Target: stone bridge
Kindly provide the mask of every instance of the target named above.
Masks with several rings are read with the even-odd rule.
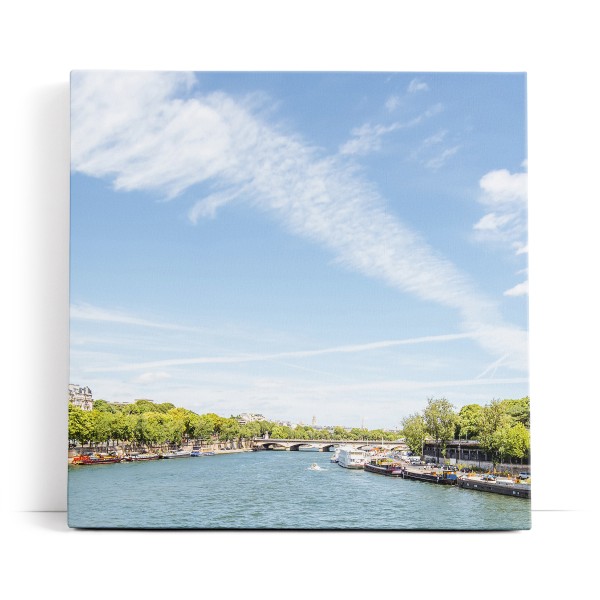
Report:
[[[379,442],[371,440],[337,440],[329,439],[325,440],[277,439],[254,438],[252,441],[253,447],[257,450],[275,450],[298,451],[303,447],[315,449],[321,452],[333,451],[335,447],[343,445],[349,445],[359,449],[363,449],[375,447],[383,448],[389,451],[397,450],[399,451],[409,449],[404,441],[383,442]]]

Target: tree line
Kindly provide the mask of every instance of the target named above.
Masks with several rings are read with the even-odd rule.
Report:
[[[530,452],[530,401],[528,396],[520,399],[493,400],[487,405],[471,404],[465,405],[457,412],[454,406],[446,398],[428,400],[424,411],[407,416],[402,422],[403,434],[407,444],[413,453],[421,455],[426,440],[434,440],[441,446],[442,456],[446,456],[446,446],[449,441],[456,439],[477,441],[482,449],[492,456],[492,461],[496,464],[506,459],[521,459]]]
[[[101,400],[95,400],[91,411],[86,411],[69,403],[69,414],[68,433],[69,439],[80,444],[134,443],[140,445],[179,445],[185,440],[204,440],[208,442],[229,442],[246,440],[268,434],[269,438],[315,440],[321,439],[378,440],[392,441],[399,439],[399,432],[391,432],[378,429],[353,428],[349,430],[338,425],[330,429],[317,429],[310,426],[298,425],[293,428],[270,421],[253,421],[241,425],[234,416],[226,418],[213,413],[199,414],[187,409],[178,407],[171,403],[157,403],[142,399],[126,405],[117,405]]]
[[[293,428],[270,421],[255,421],[242,424],[233,416],[226,418],[213,413],[199,414],[168,402],[159,404],[143,399],[127,405],[117,405],[101,400],[95,400],[91,411],[85,411],[69,403],[68,439],[81,444],[124,443],[142,445],[179,445],[185,440],[203,440],[207,442],[230,442],[246,440],[266,435],[275,439],[315,439],[393,441],[404,438],[411,451],[421,456],[425,440],[436,440],[445,456],[447,442],[456,439],[478,441],[481,448],[492,455],[494,462],[501,462],[506,458],[520,459],[528,454],[530,446],[530,408],[529,397],[516,400],[494,400],[487,405],[471,404],[464,406],[457,412],[454,406],[444,398],[428,400],[424,410],[406,417],[402,422],[402,430],[397,432],[375,429],[334,427],[329,429],[318,429],[305,425],[298,425]]]

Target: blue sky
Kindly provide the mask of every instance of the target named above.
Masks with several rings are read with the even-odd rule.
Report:
[[[227,416],[252,410],[274,419],[332,424],[395,427],[407,415],[423,408],[428,397],[445,397],[456,405],[527,395],[527,209],[526,82],[524,74],[386,73],[173,73],[89,71],[72,73],[71,279],[71,382],[90,386],[96,398],[124,402],[143,397]]]

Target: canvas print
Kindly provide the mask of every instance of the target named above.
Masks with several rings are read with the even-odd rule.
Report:
[[[68,394],[68,522],[74,528],[309,530],[520,530],[530,528],[531,495],[528,336],[526,74],[520,73],[289,72],[178,72],[78,71],[71,73],[71,199],[70,382]]]

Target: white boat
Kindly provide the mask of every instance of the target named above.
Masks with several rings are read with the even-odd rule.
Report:
[[[309,466],[309,470],[320,471],[323,469],[316,463],[312,463],[310,467]]]
[[[338,465],[345,468],[354,469],[363,469],[368,456],[366,452],[349,446],[339,448]]]
[[[169,459],[185,457],[190,457],[191,455],[191,451],[177,450],[175,451],[163,453],[160,457],[160,458],[165,459]]]
[[[336,447],[338,448],[335,448],[333,456],[330,458],[330,462],[335,463],[337,463],[339,458],[340,447]]]

